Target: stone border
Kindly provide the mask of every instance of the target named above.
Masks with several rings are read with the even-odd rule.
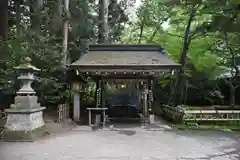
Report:
[[[231,132],[239,132],[240,130],[240,129],[236,129],[230,126],[231,127],[225,128],[216,128],[212,127],[206,128],[201,127],[187,126],[181,126],[172,124],[171,127],[176,129],[179,130],[184,130],[195,131],[193,130],[200,131],[216,131]]]

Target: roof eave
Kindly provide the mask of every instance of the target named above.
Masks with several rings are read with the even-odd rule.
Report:
[[[96,70],[101,69],[133,69],[131,68],[140,69],[177,69],[182,65],[175,63],[177,64],[171,64],[167,65],[169,64],[163,65],[103,65],[105,64],[101,65],[84,65],[76,64],[72,64],[68,67],[75,69],[83,69],[81,68],[88,69],[98,69]]]

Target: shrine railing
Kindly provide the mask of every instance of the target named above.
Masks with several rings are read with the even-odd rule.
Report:
[[[186,110],[182,108],[180,107],[182,106],[173,107],[164,105],[162,108],[165,116],[170,119],[174,121],[181,122],[196,121],[194,122],[207,121],[240,121],[240,110]]]
[[[240,111],[236,110],[185,110],[183,120],[186,121],[240,121]]]
[[[69,114],[70,108],[69,104],[60,104],[58,107],[57,111],[58,113],[57,122],[64,121],[62,120],[67,120],[68,119],[70,115]]]

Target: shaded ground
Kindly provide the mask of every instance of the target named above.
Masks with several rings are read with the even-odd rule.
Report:
[[[62,124],[54,129],[52,127],[52,131],[56,129],[62,133],[56,136],[56,134],[39,141],[31,143],[0,143],[0,160],[112,160],[153,160],[162,159],[166,160],[185,159],[194,159],[229,160],[240,160],[240,143],[238,140],[238,135],[234,133],[215,131],[177,131],[172,129],[162,122],[145,127],[142,127],[138,125],[127,125],[125,124],[111,125],[107,128],[102,130],[97,129],[93,131],[86,126],[78,126],[70,125],[67,127]]]

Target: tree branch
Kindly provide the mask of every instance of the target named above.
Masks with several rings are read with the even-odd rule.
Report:
[[[234,80],[237,76],[238,74],[239,76],[239,70],[236,64],[236,57],[234,52],[230,46],[229,45],[228,34],[225,30],[224,32],[224,37],[226,44],[226,46],[229,51],[231,55],[231,68],[234,69],[235,69],[235,73],[232,72],[234,71],[231,71],[232,77]]]
[[[199,34],[194,36],[190,36],[190,39],[193,40],[201,37],[202,38],[208,36],[208,34],[206,33],[202,33],[204,34]]]
[[[168,16],[162,20],[160,24],[156,26],[154,31],[152,35],[148,40],[147,43],[149,43],[153,40],[157,33],[159,29],[160,29],[162,24],[168,20],[171,16],[170,14],[169,16]]]
[[[171,33],[167,32],[163,30],[161,30],[161,32],[167,35],[172,36],[179,37],[180,38],[184,38],[184,36]]]
[[[140,45],[143,33],[144,26],[144,22],[143,21],[145,20],[143,20],[140,27],[139,40],[138,42]],[[145,19],[145,18],[144,17],[144,19]]]

